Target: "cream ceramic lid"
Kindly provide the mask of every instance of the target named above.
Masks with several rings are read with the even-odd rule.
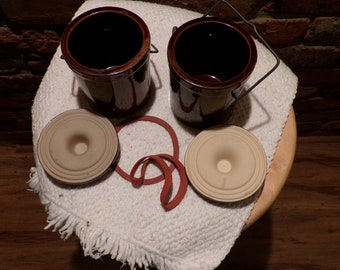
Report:
[[[266,155],[261,144],[253,134],[242,128],[235,126],[217,126],[203,131],[196,136],[190,144],[185,155],[185,167],[187,175],[191,183],[197,191],[206,197],[217,201],[226,202],[230,202],[242,200],[254,194],[262,186],[267,170]]]
[[[116,158],[119,146],[117,134],[113,125],[108,119],[98,114],[92,113],[83,109],[76,109],[67,111],[59,115],[50,121],[48,125],[45,127],[40,135],[38,143],[38,157],[45,171],[54,178],[60,181],[71,184],[77,184],[87,182],[96,179],[105,173],[115,160]]]

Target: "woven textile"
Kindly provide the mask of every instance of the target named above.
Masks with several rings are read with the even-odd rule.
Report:
[[[164,211],[159,201],[159,196],[163,183],[135,188],[115,172],[108,173],[103,180],[89,185],[73,187],[58,185],[46,175],[36,155],[38,138],[42,130],[51,119],[66,110],[90,106],[79,89],[72,73],[61,56],[59,47],[43,79],[34,101],[32,109],[33,139],[36,163],[36,167],[31,170],[30,186],[39,196],[48,213],[48,224],[46,228],[55,228],[64,239],[75,233],[79,238],[85,254],[97,258],[106,255],[134,266],[155,266],[159,269],[215,269],[228,253],[241,232],[257,198],[258,194],[244,201],[233,203],[213,203],[204,199],[189,186],[184,199],[180,205],[171,211]],[[180,159],[182,163],[186,149],[198,130],[186,128],[176,121],[171,111],[169,103],[170,86],[166,50],[173,26],[178,26],[187,21],[201,16],[201,14],[177,8],[136,1],[88,0],[81,6],[76,15],[95,7],[110,5],[126,8],[139,15],[147,24],[150,30],[153,44],[159,49],[159,53],[151,55],[151,70],[154,89],[153,98],[142,113],[158,117],[168,122],[175,129],[180,145]],[[268,166],[270,165],[296,93],[297,79],[285,64],[281,63],[278,69],[235,106],[234,112],[228,123],[244,127],[255,135],[262,144],[266,153]],[[172,143],[170,137],[162,127],[150,122],[137,122],[123,128],[119,133],[121,152],[119,166],[128,172],[135,162],[143,156],[161,153],[172,153]],[[247,87],[255,82],[274,65],[275,59],[263,45],[256,41],[258,60],[255,69],[247,83]],[[178,183],[178,175],[174,172],[174,184]],[[159,173],[155,167],[149,174]]]

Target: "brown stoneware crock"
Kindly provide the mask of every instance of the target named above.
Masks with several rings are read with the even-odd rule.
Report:
[[[88,11],[78,16],[69,23],[64,32],[61,39],[61,47],[63,57],[75,75],[80,87],[91,100],[94,101],[98,109],[114,116],[134,111],[142,105],[148,96],[150,85],[150,73],[149,62],[150,46],[151,42],[149,29],[143,20],[136,14],[126,9],[115,7],[100,7]]]
[[[233,22],[219,18],[211,17],[202,17],[185,23],[174,31],[169,41],[167,53],[170,71],[171,93],[170,97],[172,110],[175,116],[179,119],[190,125],[197,126],[209,126],[221,123],[225,121],[229,114],[228,110],[235,101],[234,96],[242,92],[246,81],[254,69],[257,59],[257,51],[254,41],[249,33]]]

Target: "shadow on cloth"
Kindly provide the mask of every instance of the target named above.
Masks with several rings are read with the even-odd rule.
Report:
[[[221,117],[221,120],[217,120],[221,123],[223,122],[227,125],[234,125],[242,127],[246,124],[249,118],[251,110],[251,103],[249,95],[243,98],[242,100],[235,102],[224,112],[224,116]],[[180,120],[176,118],[176,120],[180,126],[190,134],[197,135],[201,131],[205,129],[220,124],[214,123],[208,123],[196,126],[192,126],[189,124],[185,123]]]
[[[240,270],[267,270],[268,260],[272,250],[272,239],[273,235],[272,230],[272,224],[270,212],[268,212],[253,225],[241,234],[241,235],[236,241],[230,252],[217,268],[215,270],[235,269]],[[82,248],[79,245],[79,247],[72,257],[72,269],[79,270],[122,270],[130,270],[130,265],[114,260],[109,256],[104,256],[97,260],[90,257],[84,257]],[[148,268],[151,270],[158,270],[155,268]],[[136,270],[143,270],[137,267]]]
[[[80,246],[76,253],[73,254],[72,259],[72,269],[78,270],[95,270],[97,269],[104,270],[108,269],[113,270],[117,269],[124,270],[128,270],[131,268],[127,265],[124,265],[120,262],[111,259],[110,256],[105,256],[97,260],[94,259],[90,257],[85,257],[83,253],[83,251]]]
[[[236,241],[230,252],[226,257],[216,269],[217,270],[233,269],[242,270],[264,270],[268,269],[268,260],[273,248],[272,243],[273,233],[272,226],[272,222],[270,212],[265,213],[258,221],[249,228],[244,231]]]
[[[107,117],[111,120],[114,125],[118,123],[127,118],[131,118],[136,117],[142,115],[146,115],[154,103],[156,95],[156,91],[162,88],[163,84],[158,71],[154,62],[151,59],[150,64],[153,71],[154,76],[151,76],[150,86],[148,95],[143,102],[139,106],[136,110],[131,111],[127,111],[123,113],[119,116],[112,115],[107,111],[103,112],[100,107],[97,106],[81,89],[76,82],[76,77],[73,78],[72,87],[72,95],[77,98],[79,107],[83,109],[100,113]]]
[[[79,270],[129,270],[131,269],[129,265],[128,264],[124,264],[116,260],[112,259],[109,255],[101,257],[101,258],[96,260],[90,257],[89,256],[85,257],[83,251],[79,245],[79,248],[76,253],[73,254],[72,259],[72,269]],[[143,270],[143,268],[136,267],[136,270]],[[149,266],[149,270],[158,270],[155,268],[150,268]]]
[[[128,112],[122,114],[121,116],[115,117],[107,112],[104,112],[91,100],[87,96],[82,90],[82,89],[78,87],[78,88],[72,91],[74,96],[76,96],[78,100],[78,104],[80,108],[88,110],[93,112],[97,112],[107,117],[111,120],[114,125],[120,122],[128,117],[128,118],[132,118],[141,115],[146,115],[152,106],[154,102],[157,89],[153,80],[151,80],[150,89],[150,91],[144,102],[142,103],[136,111],[126,111]]]

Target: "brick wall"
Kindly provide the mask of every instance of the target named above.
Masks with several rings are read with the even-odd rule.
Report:
[[[340,129],[340,6],[337,0],[303,0],[299,1],[279,0],[229,0],[233,5],[245,16],[258,26],[266,40],[276,51],[282,59],[299,76],[299,83],[298,94],[294,104],[297,119],[298,131],[299,135],[308,134],[339,134]],[[31,143],[31,127],[30,110],[35,93],[54,53],[59,43],[61,33],[75,11],[85,0],[61,0],[57,1],[35,0],[0,0],[0,140],[7,140],[17,143]],[[217,1],[213,0],[159,0],[155,2],[191,9],[204,13]],[[217,10],[216,16],[234,17],[227,8],[223,6]]]

